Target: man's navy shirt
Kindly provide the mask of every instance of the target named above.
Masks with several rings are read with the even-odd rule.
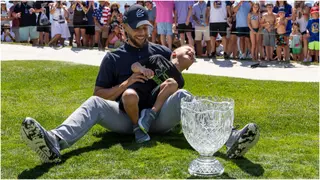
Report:
[[[150,56],[158,54],[163,56],[169,60],[171,55],[171,50],[164,46],[148,42],[141,48],[136,48],[132,46],[127,43],[120,47],[116,50],[114,52],[110,52],[106,54],[100,66],[100,70],[97,77],[96,82],[96,86],[107,88],[111,88],[120,84],[129,78],[132,74],[131,65],[134,63],[150,57]]]

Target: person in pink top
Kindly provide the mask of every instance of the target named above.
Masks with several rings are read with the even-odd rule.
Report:
[[[161,44],[166,46],[170,49],[172,49],[172,33],[173,35],[172,28],[173,22],[174,6],[174,2],[172,1],[162,1],[156,0],[155,3],[157,8],[156,15],[157,30],[159,35],[160,35]],[[167,42],[166,40],[167,38]]]

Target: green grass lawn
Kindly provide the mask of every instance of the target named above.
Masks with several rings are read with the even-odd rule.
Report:
[[[143,145],[135,144],[133,136],[126,136],[108,132],[104,128],[97,126],[90,130],[88,134],[70,148],[62,151],[63,161],[59,164],[42,164],[36,154],[29,149],[22,141],[20,137],[20,124],[27,115],[33,117],[49,130],[59,125],[78,107],[88,98],[92,95],[96,76],[98,72],[98,67],[59,62],[35,61],[10,61],[1,63],[2,79],[1,88],[2,92],[1,161],[1,177],[13,179],[20,178],[122,178],[178,178],[182,179],[191,178],[187,170],[189,163],[199,155],[189,145],[182,134],[151,135],[152,140],[148,143]],[[226,150],[225,146],[216,153],[217,159],[225,166],[225,172],[220,178],[319,178],[319,172],[319,83],[299,83],[249,80],[233,78],[185,74],[186,84],[185,88],[195,95],[215,95],[229,97],[235,99],[235,125],[242,126],[249,122],[254,122],[259,125],[261,132],[260,140],[257,145],[246,154],[245,158],[234,160],[230,160],[225,157]]]

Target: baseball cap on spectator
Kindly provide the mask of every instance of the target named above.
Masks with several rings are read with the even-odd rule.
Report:
[[[126,8],[131,6],[130,5],[126,3],[125,3],[124,7]]]
[[[283,7],[279,7],[278,13],[285,13],[285,8]]]
[[[146,8],[138,4],[133,4],[135,5],[130,6],[128,10],[124,13],[123,20],[123,22],[127,24],[133,29],[135,29],[142,25],[147,25],[152,27],[148,19],[149,19],[148,14]]]
[[[317,13],[319,13],[319,8],[316,6],[315,6],[311,8],[310,14]]]

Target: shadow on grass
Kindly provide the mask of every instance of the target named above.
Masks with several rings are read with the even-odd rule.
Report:
[[[232,161],[234,163],[243,171],[253,176],[257,176],[255,177],[262,176],[264,174],[264,170],[262,166],[260,164],[256,164],[251,161],[248,159],[244,157],[236,159],[230,159],[224,154],[220,152],[216,152],[214,155],[214,156],[219,157],[228,161]]]
[[[65,154],[63,154],[61,162],[57,163],[44,164],[38,165],[31,169],[25,170],[18,175],[18,179],[35,179],[40,177],[44,174],[48,172],[54,166],[63,164],[66,160],[74,156],[76,156],[86,152],[93,151],[101,149],[107,149],[115,145],[120,143],[123,148],[127,150],[134,151],[138,150],[142,147],[151,147],[156,146],[157,142],[166,143],[178,148],[183,149],[193,149],[186,140],[183,134],[172,133],[172,132],[165,134],[150,134],[152,138],[149,142],[141,144],[134,143],[134,137],[132,134],[128,135],[121,134],[110,132],[105,132],[93,135],[97,137],[101,137],[101,140],[93,143],[92,145],[73,150]],[[237,165],[241,169],[245,172],[253,176],[260,176],[264,174],[264,170],[260,164],[256,164],[245,158],[237,159],[228,159],[225,154],[218,152],[214,155],[221,158],[226,160],[231,161]],[[224,172],[221,176],[213,177],[209,177],[211,178],[234,179]],[[197,179],[200,177],[191,176],[187,179]]]
[[[19,180],[20,179],[35,179],[40,177],[44,174],[48,172],[54,166],[63,164],[66,160],[74,156],[77,156],[81,154],[86,152],[93,151],[101,149],[107,149],[115,145],[120,143],[125,149],[133,150],[137,150],[142,147],[151,147],[157,143],[153,141],[148,143],[142,144],[138,144],[134,143],[134,140],[133,135],[120,135],[117,133],[108,132],[106,133],[102,133],[95,136],[103,138],[99,141],[93,143],[92,145],[73,150],[67,153],[63,154],[62,153],[62,157],[61,162],[57,163],[47,163],[35,166],[36,167],[26,170],[25,170],[18,175]]]

